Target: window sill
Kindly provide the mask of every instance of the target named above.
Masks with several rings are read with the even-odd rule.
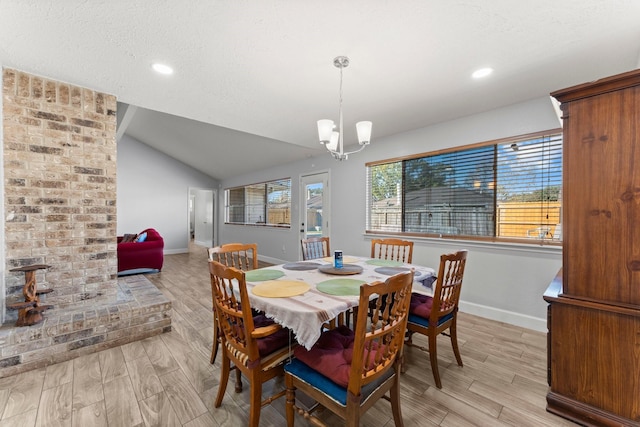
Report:
[[[244,226],[255,227],[273,228],[286,229],[290,229],[292,225],[288,224],[276,224],[254,223],[244,223],[230,222],[226,222],[223,224],[228,225]]]
[[[562,244],[546,242],[542,243],[538,240],[527,244],[525,240],[513,241],[474,240],[442,237],[428,237],[409,235],[365,232],[363,235],[365,239],[386,238],[399,238],[413,241],[418,244],[423,243],[432,246],[445,247],[449,248],[456,247],[469,249],[473,248],[498,250],[502,251],[530,253],[553,254],[562,254]]]

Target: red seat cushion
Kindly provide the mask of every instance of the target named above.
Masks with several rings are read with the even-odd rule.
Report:
[[[297,347],[294,351],[295,357],[341,386],[346,387],[348,382],[353,351],[354,334],[352,330],[343,325],[337,328],[324,332],[311,349],[307,350],[301,346]]]
[[[344,325],[342,325],[334,329],[324,332],[311,349],[307,350],[301,346],[297,347],[294,351],[294,356],[301,361],[342,387],[347,387],[349,381],[355,336],[353,331]],[[369,360],[371,368],[374,364],[374,358],[371,354]],[[376,351],[382,351],[384,347],[380,346]]]
[[[266,337],[257,339],[258,350],[261,357],[265,356],[289,344],[289,329],[283,328]],[[254,327],[257,328],[271,325],[275,322],[262,314],[258,315],[253,317],[254,323]]]
[[[428,319],[431,313],[433,302],[433,300],[431,296],[416,293],[412,293],[411,297],[409,313]]]

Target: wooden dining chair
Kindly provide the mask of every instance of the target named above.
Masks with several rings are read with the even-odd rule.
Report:
[[[244,271],[252,270],[258,268],[258,261],[257,244],[253,243],[228,243],[216,247],[208,248],[208,256],[209,260],[215,260],[225,265],[237,268]]]
[[[305,239],[301,239],[302,252],[303,260],[308,260],[320,258],[327,257],[331,255],[330,250],[330,241],[329,237],[310,237]]]
[[[325,332],[309,351],[300,345],[294,351],[295,358],[285,365],[285,381],[287,390],[286,409],[287,426],[292,427],[296,411],[306,419],[310,418],[313,425],[325,425],[315,414],[316,409],[324,407],[342,418],[347,426],[358,426],[362,414],[380,398],[390,400],[395,426],[403,426],[400,403],[400,362],[406,327],[414,271],[408,271],[389,277],[386,281],[360,285],[359,304],[367,305],[372,297],[388,304],[378,304],[372,317],[368,320],[366,310],[361,310],[354,331],[343,325]],[[299,390],[317,402],[312,408],[306,410],[296,404],[295,391]]]
[[[389,238],[391,239],[373,239],[371,242],[371,258],[394,261],[405,263],[411,263],[414,243],[411,241]],[[371,308],[369,308],[369,315],[371,315]],[[369,304],[373,307],[373,302]],[[357,311],[357,307],[356,309],[353,311]]]
[[[437,354],[437,335],[442,334],[450,337],[455,357],[458,365],[463,366],[457,340],[457,317],[460,294],[467,257],[467,250],[462,250],[455,253],[441,255],[440,260],[439,272],[434,286],[433,297],[415,293],[411,297],[411,307],[407,327],[408,331],[406,344],[429,352],[431,366],[436,386],[442,388],[438,367]],[[428,340],[428,347],[419,346],[413,343],[412,337],[415,332],[426,336]]]
[[[228,266],[234,267],[244,271],[252,270],[258,268],[258,263],[257,244],[253,243],[246,244],[242,243],[230,243],[210,248],[207,249],[208,257],[209,261],[214,260]],[[217,321],[215,313],[215,303],[213,306],[213,341],[210,359],[210,363],[214,365],[218,350],[220,339],[219,337],[221,333],[217,325]]]
[[[245,272],[233,267],[228,267],[216,261],[209,261],[212,293],[214,300],[221,333],[222,363],[220,381],[214,407],[220,407],[225,394],[231,368],[231,364],[248,379],[250,386],[249,426],[258,427],[261,407],[285,395],[285,389],[262,401],[262,386],[266,381],[283,374],[283,362],[290,357],[295,345],[288,330],[262,314],[255,316],[253,315],[246,285]]]
[[[406,263],[412,263],[413,242],[399,239],[373,239],[371,242],[371,258],[390,260]]]

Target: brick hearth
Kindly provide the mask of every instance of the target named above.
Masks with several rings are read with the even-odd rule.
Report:
[[[55,309],[45,312],[45,320],[41,323],[33,326],[15,327],[12,323],[3,325],[0,329],[0,378],[62,361],[166,332],[171,329],[171,302],[142,274],[119,278],[117,296],[115,301],[83,306],[76,309]]]

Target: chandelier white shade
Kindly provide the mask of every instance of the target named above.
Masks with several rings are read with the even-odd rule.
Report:
[[[338,130],[336,130],[336,125],[333,120],[326,119],[318,120],[317,124],[320,143],[323,144],[335,159],[342,161],[347,159],[349,154],[353,154],[363,150],[370,142],[372,123],[371,121],[361,121],[355,124],[360,148],[354,151],[348,152],[344,152],[343,131],[342,94],[342,83],[343,79],[342,72],[349,64],[349,59],[345,56],[339,56],[334,59],[334,66],[340,69],[339,113],[339,117]]]

